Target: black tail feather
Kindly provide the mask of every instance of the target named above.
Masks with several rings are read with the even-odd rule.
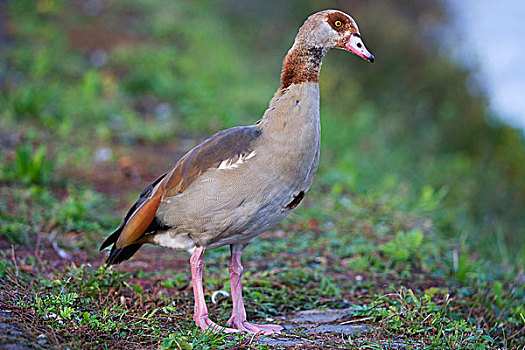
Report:
[[[110,254],[107,259],[106,264],[109,265],[118,264],[132,257],[138,250],[143,245],[141,244],[133,244],[120,249],[115,248],[115,244],[112,248]]]
[[[128,222],[136,210],[140,208],[141,204],[147,200],[154,188],[166,175],[166,173],[158,178],[142,192],[136,203],[130,208],[119,226],[102,244],[100,248],[100,251],[113,244],[113,246],[106,262],[109,265],[117,264],[129,259],[138,251],[143,244],[132,244],[119,249],[116,248],[116,243],[125,226]],[[155,218],[146,230],[145,232],[150,232],[155,231],[160,228],[164,228],[167,227],[163,225]]]
[[[102,251],[104,249],[117,241],[123,228],[123,225],[121,224],[102,244],[99,250],[100,251]]]

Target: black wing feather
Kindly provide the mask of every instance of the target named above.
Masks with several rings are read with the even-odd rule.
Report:
[[[124,227],[135,211],[138,208],[147,200],[155,186],[165,177],[167,173],[164,173],[151,184],[147,187],[144,190],[140,195],[138,200],[134,204],[128,211],[118,228],[101,244],[100,250],[104,249],[117,241]],[[130,258],[143,244],[134,244],[117,250],[114,245],[107,260],[108,265],[119,263]],[[161,224],[156,218],[148,228],[147,232],[151,232],[163,228],[167,228],[166,226]]]

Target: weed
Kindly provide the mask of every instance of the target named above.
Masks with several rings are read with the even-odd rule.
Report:
[[[45,184],[50,180],[54,165],[53,160],[47,157],[46,154],[47,149],[45,145],[41,145],[34,151],[29,143],[17,147],[15,151],[15,156],[13,160],[4,164],[0,171],[0,181],[19,182],[29,185],[41,185]]]
[[[420,345],[425,345],[427,349],[485,349],[492,348],[496,342],[485,330],[474,325],[463,319],[457,319],[452,310],[454,303],[447,293],[437,304],[428,294],[417,295],[410,289],[403,288],[396,292],[380,296],[367,305],[354,306],[353,309],[356,315],[370,317],[381,325],[382,329],[396,336],[414,339],[420,339]]]
[[[181,286],[182,285],[187,285],[188,283],[188,275],[184,273],[179,273],[174,276],[169,277],[169,278],[164,280],[161,284],[165,287],[168,288],[176,288]]]
[[[89,189],[70,187],[64,199],[59,198],[46,188],[32,186],[28,188],[16,186],[0,188],[3,200],[12,204],[0,213],[0,235],[4,237],[13,243],[26,243],[35,238],[34,232],[45,230],[44,235],[49,236],[52,232],[56,234],[76,232],[83,233],[70,243],[71,248],[89,247],[93,249],[97,244],[97,240],[93,237],[99,237],[101,233],[109,230],[116,224],[116,219],[108,216],[105,209],[109,203],[103,196]]]
[[[38,316],[45,319],[52,318],[57,318],[59,324],[64,324],[63,321],[66,320],[71,320],[72,318],[78,311],[73,308],[74,303],[79,296],[77,293],[66,293],[68,294],[52,295],[48,295],[43,297],[35,296],[36,310]]]
[[[181,332],[172,333],[166,338],[162,339],[161,343],[159,348],[163,350],[181,350],[200,349],[204,350],[221,349],[225,349],[240,344],[246,336],[241,334],[235,337],[229,336],[226,334],[218,332],[213,327],[206,330],[202,330],[195,328],[194,329],[185,333]]]
[[[417,259],[417,254],[423,242],[423,234],[418,228],[405,233],[404,231],[397,232],[393,240],[379,246],[379,250],[386,255],[387,259],[392,263],[406,262],[410,259]]]
[[[6,275],[8,270],[12,270],[13,268],[12,263],[7,259],[6,254],[4,251],[0,251],[1,258],[0,259],[0,278],[5,278]]]

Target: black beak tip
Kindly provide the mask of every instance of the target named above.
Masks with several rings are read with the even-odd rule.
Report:
[[[370,63],[372,63],[376,60],[375,59],[373,55],[370,55],[370,57],[368,59]]]

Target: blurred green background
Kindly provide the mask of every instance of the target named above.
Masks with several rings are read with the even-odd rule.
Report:
[[[4,238],[19,242],[31,225],[22,209],[13,210],[12,184],[33,187],[30,196],[54,187],[73,193],[81,204],[73,204],[60,219],[89,212],[100,191],[116,200],[118,189],[104,188],[104,179],[92,179],[99,162],[117,168],[128,159],[162,159],[149,169],[137,171],[146,179],[126,185],[130,201],[146,182],[173,165],[183,151],[220,129],[257,121],[279,84],[281,62],[299,27],[307,16],[323,8],[338,8],[351,14],[357,20],[365,43],[377,60],[369,65],[343,51],[332,52],[324,59],[321,77],[322,153],[320,170],[312,194],[341,194],[378,201],[392,201],[398,210],[417,214],[427,231],[451,243],[451,249],[470,252],[477,260],[519,272],[525,265],[525,157],[523,137],[519,132],[500,123],[489,111],[481,88],[472,87],[471,72],[451,59],[441,40],[442,29],[450,24],[448,9],[439,1],[252,1],[230,0],[202,1],[115,1],[40,0],[1,2],[0,127],[2,197],[0,207]],[[107,224],[88,228],[103,231],[116,222],[117,214]]]

